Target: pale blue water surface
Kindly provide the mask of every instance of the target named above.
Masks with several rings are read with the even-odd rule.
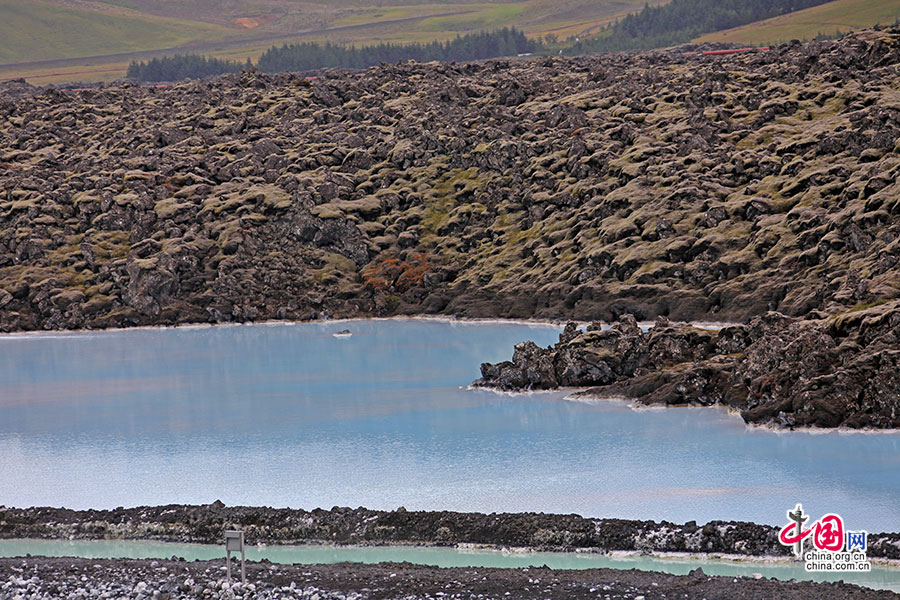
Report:
[[[422,320],[380,320],[181,329],[150,329],[87,333],[0,336],[0,504],[11,506],[49,505],[77,508],[213,502],[307,508],[339,506],[477,511],[537,511],[673,521],[735,519],[782,525],[786,511],[800,501],[814,518],[830,511],[842,515],[849,529],[900,531],[900,434],[782,433],[746,428],[741,419],[720,409],[634,410],[619,402],[584,403],[565,400],[566,392],[510,396],[465,388],[478,375],[480,362],[509,359],[514,343],[531,338],[544,346],[556,340],[560,327],[509,323],[471,323]],[[341,339],[331,334],[346,328],[354,335]]]

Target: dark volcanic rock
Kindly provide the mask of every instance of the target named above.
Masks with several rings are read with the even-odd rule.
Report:
[[[772,312],[714,332],[662,319],[643,333],[628,314],[604,332],[593,326],[579,334],[571,323],[556,345],[543,350],[530,342],[516,345],[513,362],[482,365],[482,377],[474,385],[510,390],[597,386],[582,393],[587,395],[630,398],[645,404],[682,405],[705,405],[722,404],[738,409],[746,422],[789,427],[900,428],[900,303],[893,302],[838,314],[826,319],[797,319]]]
[[[404,543],[447,545],[463,543],[502,547],[522,547],[550,550],[592,549],[601,551],[710,552],[760,556],[790,554],[790,550],[778,542],[778,528],[753,523],[713,521],[700,528],[693,522],[682,525],[663,522],[586,518],[580,516],[537,513],[474,513],[407,511],[401,508],[395,511],[380,511],[335,507],[330,510],[315,509],[311,511],[262,507],[227,507],[218,501],[206,506],[174,505],[125,509],[77,511],[45,507],[24,509],[0,507],[0,538],[26,538],[102,539],[109,538],[144,539],[179,542],[220,543],[224,529],[237,528],[243,529],[249,543],[281,543],[323,542],[338,544],[381,544]],[[900,533],[871,533],[868,556],[900,559]]]
[[[673,324],[662,317],[647,333],[643,332],[632,315],[624,315],[608,329],[603,329],[600,323],[591,324],[585,332],[578,331],[574,323],[569,323],[558,344],[544,349],[537,347],[532,341],[516,345],[512,362],[482,364],[482,378],[473,383],[477,386],[494,387],[505,390],[550,389],[563,386],[574,387],[610,384],[685,362],[705,359],[712,354],[716,333],[685,324]]]
[[[832,314],[898,297],[900,176],[900,115],[896,102],[900,29],[859,31],[841,40],[779,46],[769,52],[715,58],[685,55],[682,49],[585,57],[490,61],[468,64],[387,64],[358,74],[332,72],[312,82],[298,75],[238,74],[155,89],[128,84],[81,92],[40,89],[19,81],[0,83],[0,331],[436,312],[461,316],[536,317],[613,320],[628,312],[640,318],[743,320],[774,310],[793,317]],[[566,349],[552,366],[529,360],[529,369],[504,369],[532,387],[609,382],[688,346],[675,346],[652,357],[636,347],[636,357],[596,355],[594,343]],[[888,373],[891,357],[886,353],[859,370]]]

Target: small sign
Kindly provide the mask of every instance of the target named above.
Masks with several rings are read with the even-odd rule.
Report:
[[[242,531],[225,531],[226,545],[226,550],[230,552],[231,551],[239,552],[243,550],[244,542],[244,535]]]
[[[231,580],[231,552],[240,552],[241,556],[241,571],[242,583],[246,584],[245,556],[244,547],[244,531],[229,530],[225,532],[226,559],[227,575],[229,583]]]

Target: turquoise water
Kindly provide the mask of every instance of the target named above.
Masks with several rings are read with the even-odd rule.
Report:
[[[636,569],[684,575],[699,567],[708,575],[753,577],[757,574],[782,580],[844,581],[873,588],[900,591],[900,570],[876,565],[870,573],[838,574],[806,573],[801,564],[790,562],[731,561],[711,559],[701,560],[639,556],[611,556],[587,553],[505,552],[476,549],[406,547],[400,546],[370,547],[308,546],[247,546],[246,559],[256,561],[264,559],[281,564],[330,564],[344,561],[365,563],[392,562],[405,562],[443,567],[493,567],[516,568],[545,565],[554,569],[591,569],[595,568]],[[224,551],[221,546],[121,540],[108,541],[14,540],[0,540],[0,557],[34,556],[76,556],[90,558],[169,558],[175,556],[191,560],[208,560],[224,558]]]
[[[123,331],[0,337],[0,504],[12,506],[51,505],[77,508],[213,502],[307,508],[339,506],[477,511],[537,511],[676,521],[734,519],[780,524],[797,501],[813,516],[836,511],[852,530],[900,531],[900,434],[782,433],[746,428],[740,418],[718,409],[633,410],[619,402],[584,403],[565,400],[566,392],[510,396],[465,388],[479,374],[479,362],[509,359],[513,343],[530,338],[547,345],[557,338],[559,327],[503,323],[466,323],[419,320],[394,320]],[[346,328],[354,334],[340,339],[332,334]]]

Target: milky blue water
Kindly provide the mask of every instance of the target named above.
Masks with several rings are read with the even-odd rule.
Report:
[[[368,547],[315,545],[283,546],[250,546],[246,547],[246,559],[252,561],[268,560],[273,563],[290,564],[331,564],[341,562],[354,562],[372,564],[383,562],[405,562],[443,567],[468,567],[517,568],[547,566],[554,569],[635,569],[684,575],[699,567],[708,575],[755,577],[762,576],[782,580],[843,581],[877,589],[886,589],[900,592],[900,570],[875,563],[869,573],[806,573],[802,562],[793,561],[737,561],[712,558],[696,559],[670,556],[611,555],[592,553],[506,552],[481,549],[445,547],[383,546]],[[49,556],[75,556],[89,558],[167,559],[175,556],[189,560],[213,560],[225,558],[223,545],[209,545],[127,540],[74,540],[0,539],[0,557]]]
[[[479,373],[479,362],[509,359],[514,342],[531,339],[545,345],[555,341],[559,327],[501,323],[457,323],[417,320],[390,320],[16,336],[0,336],[0,504],[11,506],[50,505],[78,508],[213,502],[307,508],[339,506],[477,511],[537,511],[676,521],[734,519],[780,524],[797,501],[814,517],[833,511],[843,516],[849,529],[900,531],[900,434],[782,433],[746,428],[740,418],[717,409],[634,410],[619,402],[584,403],[565,400],[566,392],[511,396],[465,388]],[[332,333],[347,328],[353,336],[338,338]]]

